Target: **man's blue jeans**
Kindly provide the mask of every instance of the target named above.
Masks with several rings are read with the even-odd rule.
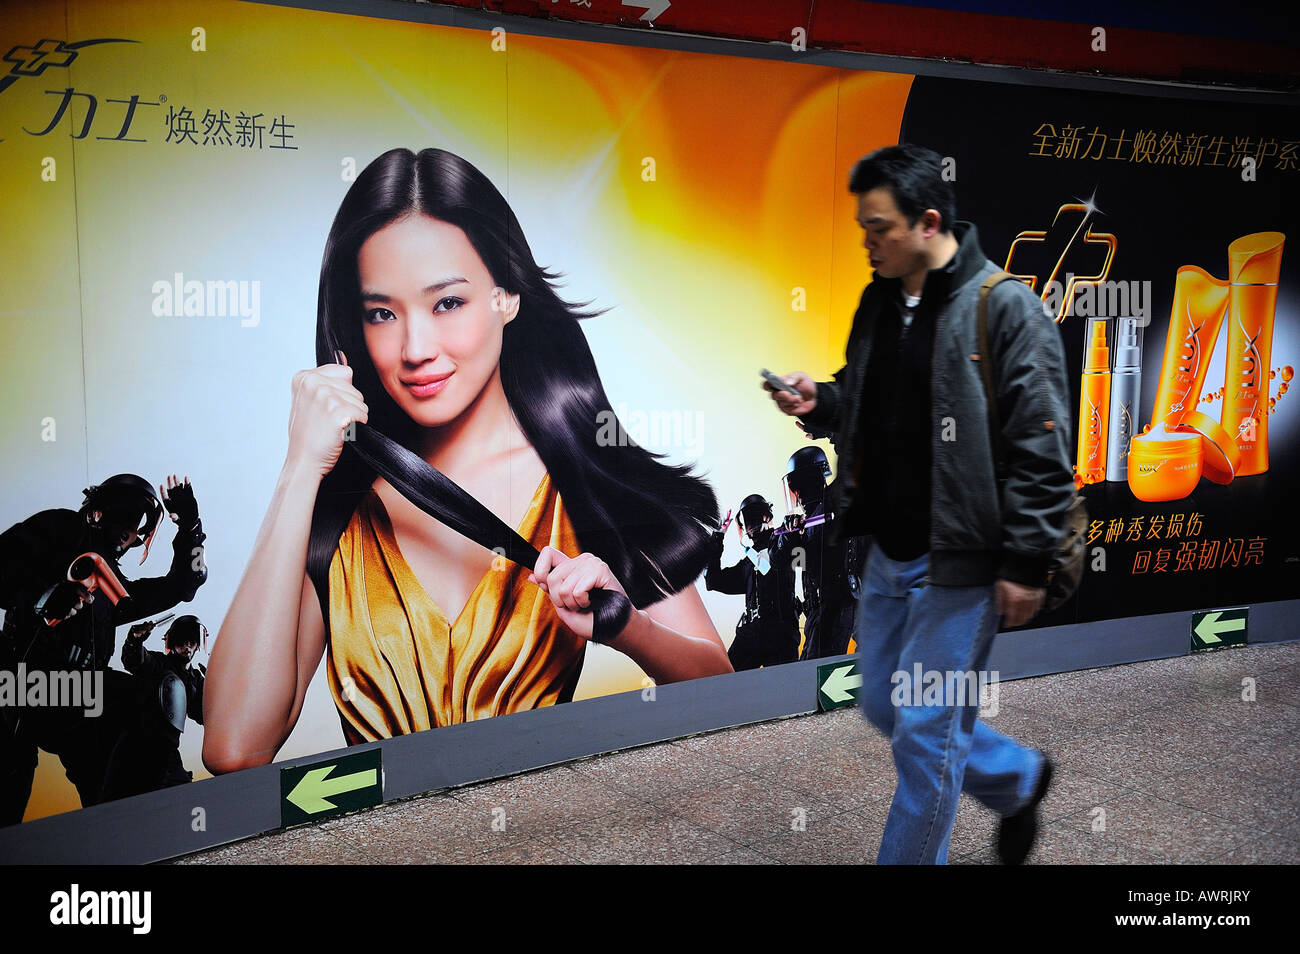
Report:
[[[945,698],[942,704],[921,705],[921,686],[915,686],[916,698],[895,689],[909,686],[916,671],[959,674],[983,672],[998,624],[994,586],[950,587],[927,584],[928,554],[908,562],[892,561],[874,543],[866,564],[854,632],[863,682],[858,698],[865,717],[891,739],[898,782],[884,831],[877,863],[945,864],[960,791],[964,790],[998,815],[1010,814],[1029,803],[1044,765],[1044,756],[978,721],[979,698]],[[894,673],[906,674],[907,680],[895,679]]]

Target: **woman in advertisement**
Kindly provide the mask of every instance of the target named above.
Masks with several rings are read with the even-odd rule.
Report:
[[[348,744],[569,701],[593,630],[590,595],[596,588],[625,594],[636,609],[607,645],[626,654],[659,683],[731,671],[726,652],[693,584],[708,561],[710,531],[717,525],[717,500],[705,481],[624,439],[609,440],[612,410],[578,320],[589,316],[555,293],[555,274],[538,266],[508,202],[476,167],[448,151],[394,149],[374,160],[348,190],[327,239],[320,281],[316,338],[317,367],[295,375],[287,456],[254,549],[212,652],[205,702],[204,762],[215,773],[271,762],[298,719],[309,684],[323,657]],[[345,445],[356,425],[378,430],[459,485],[542,553],[534,568],[516,566],[430,517]]]

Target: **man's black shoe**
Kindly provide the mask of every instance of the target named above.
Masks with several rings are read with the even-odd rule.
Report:
[[[1044,763],[1038,784],[1028,804],[1017,812],[1003,817],[1000,825],[997,844],[998,853],[1003,864],[1018,865],[1023,863],[1033,846],[1038,830],[1037,808],[1047,793],[1053,773],[1053,761],[1044,755]]]

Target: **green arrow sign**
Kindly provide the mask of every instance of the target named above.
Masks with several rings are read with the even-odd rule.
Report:
[[[286,768],[281,771],[281,815],[283,828],[382,803],[383,780],[380,749],[375,749],[317,763]]]
[[[862,678],[857,669],[857,660],[832,664],[817,667],[818,702],[822,711],[857,704],[857,694],[862,684]]]
[[[1241,607],[1215,611],[1192,613],[1191,651],[1195,652],[1226,647],[1233,645],[1243,645],[1247,643],[1248,607]]]

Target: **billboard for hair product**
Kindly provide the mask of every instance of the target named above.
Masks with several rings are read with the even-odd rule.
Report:
[[[847,174],[860,156],[900,140],[931,146],[950,164],[961,218],[976,221],[985,254],[1039,292],[1059,323],[1079,407],[1076,472],[1091,512],[1089,568],[1078,596],[1036,625],[1136,616],[1178,608],[1283,599],[1296,592],[1296,408],[1286,394],[1300,350],[1297,261],[1284,247],[1296,228],[1300,137],[1294,111],[1039,89],[528,36],[213,0],[192,4],[73,0],[17,6],[0,27],[0,167],[9,226],[0,238],[4,320],[0,570],[0,767],[4,824],[377,739],[671,682],[850,651],[862,541],[831,542],[827,489],[838,462],[828,436],[776,411],[759,370],[827,379],[841,366],[853,312],[871,274]]]
[[[1295,229],[1300,179],[1300,129],[1295,111],[1224,104],[916,80],[901,133],[906,140],[944,142],[961,173],[961,213],[979,223],[986,251],[1000,266],[1033,286],[1060,324],[1073,388],[1076,479],[1089,503],[1088,566],[1078,598],[1035,624],[1096,620],[1290,598],[1300,582],[1295,489],[1299,422],[1289,393],[1300,345],[1297,257],[1286,246]]]

